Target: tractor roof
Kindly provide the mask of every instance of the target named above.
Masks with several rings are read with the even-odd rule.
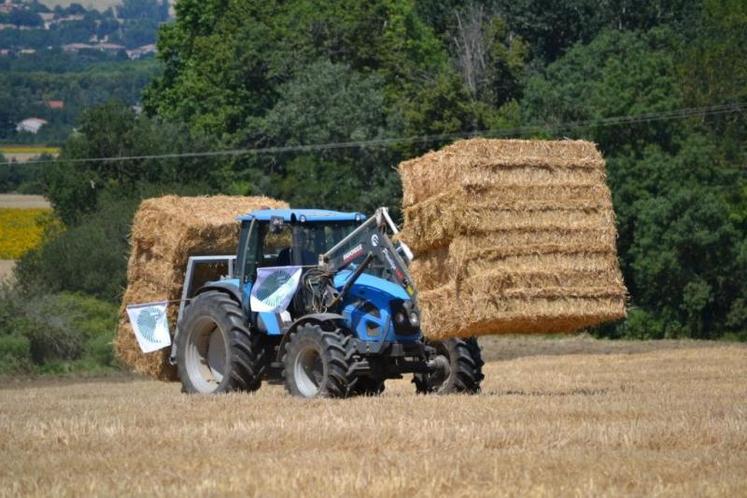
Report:
[[[364,214],[356,212],[340,212],[327,210],[311,209],[263,209],[250,212],[237,218],[240,222],[255,219],[261,221],[269,221],[274,217],[281,217],[286,222],[296,222],[298,221],[305,222],[361,221],[367,219]]]

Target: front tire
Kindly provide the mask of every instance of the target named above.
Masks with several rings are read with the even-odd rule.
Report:
[[[235,391],[254,391],[259,389],[266,367],[266,358],[261,335],[251,332],[245,323],[245,317],[239,305],[228,294],[213,291],[201,294],[195,298],[187,309],[181,322],[177,345],[177,356],[178,372],[184,393],[219,393]]]
[[[458,339],[451,339],[444,341],[429,341],[428,345],[436,349],[436,356],[431,360],[442,367],[433,372],[414,374],[413,381],[416,387],[416,392],[420,394],[444,394],[461,393],[472,394],[480,392],[480,384],[484,377],[482,370],[484,363],[481,357],[480,348],[475,337],[466,340]]]
[[[292,395],[307,398],[323,397],[343,398],[351,395],[351,379],[349,374],[350,356],[348,349],[349,336],[345,335],[341,329],[326,331],[316,324],[307,323],[300,326],[287,343],[283,361],[286,390]]]

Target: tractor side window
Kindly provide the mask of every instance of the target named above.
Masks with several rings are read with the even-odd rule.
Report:
[[[287,266],[291,264],[292,231],[290,225],[284,225],[271,231],[268,226],[263,227],[264,235],[262,257],[259,262],[259,267],[278,266]]]
[[[242,242],[244,242],[243,260],[242,277],[243,282],[252,281],[256,273],[258,253],[259,244],[258,231],[258,225],[256,222],[252,222],[246,230],[245,234],[242,234]]]

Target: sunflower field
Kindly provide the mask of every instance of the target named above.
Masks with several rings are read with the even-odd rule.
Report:
[[[45,225],[50,221],[51,210],[42,208],[29,209],[7,208],[0,208],[0,259],[18,259],[29,250],[38,246],[43,236]]]

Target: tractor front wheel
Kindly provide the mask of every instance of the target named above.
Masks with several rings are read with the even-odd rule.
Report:
[[[213,291],[202,294],[196,297],[185,311],[177,340],[177,357],[178,373],[185,393],[217,393],[235,391],[254,391],[259,389],[266,366],[266,358],[264,349],[261,344],[262,336],[251,332],[246,326],[243,312],[238,304],[228,294]]]
[[[433,369],[428,373],[415,373],[413,379],[418,394],[426,394],[477,393],[480,389],[480,384],[484,377],[482,370],[484,363],[481,357],[480,348],[475,337],[466,340],[458,339],[452,339],[444,341],[429,341],[428,345],[436,349],[436,354],[429,362]]]
[[[321,397],[342,398],[351,394],[351,380],[349,374],[350,355],[347,346],[350,338],[340,329],[326,331],[316,324],[308,323],[300,326],[287,343],[283,363],[286,388],[291,395],[307,398]]]

